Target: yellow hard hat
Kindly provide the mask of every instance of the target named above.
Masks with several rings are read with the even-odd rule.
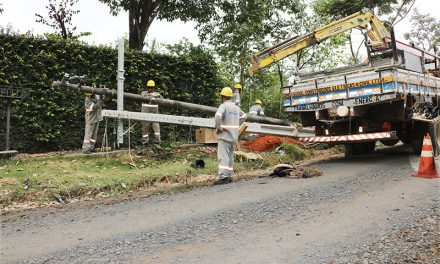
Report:
[[[220,94],[226,97],[231,97],[233,96],[233,92],[231,88],[229,87],[225,87],[221,90]]]
[[[262,104],[262,101],[258,99],[256,99],[255,104]]]
[[[148,80],[147,85],[147,87],[155,87],[155,83],[154,80]]]
[[[238,83],[233,87],[237,89],[242,89],[242,88],[241,84]]]
[[[84,95],[87,96],[91,96],[93,94],[89,92],[84,92]]]

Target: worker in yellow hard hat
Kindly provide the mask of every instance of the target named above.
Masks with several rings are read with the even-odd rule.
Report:
[[[249,115],[265,116],[264,115],[264,109],[262,107],[262,101],[258,99],[257,98],[254,105],[250,107],[249,111]]]
[[[228,87],[224,87],[220,92],[222,104],[219,107],[215,115],[215,128],[218,135],[218,173],[219,179],[213,183],[214,185],[225,184],[232,182],[233,172],[234,152],[235,146],[238,140],[239,132],[239,125],[240,119],[244,119],[246,115],[242,110],[231,101],[233,94],[232,89]]]
[[[163,98],[159,93],[155,91],[155,81],[153,80],[148,80],[147,83],[147,91],[143,91],[140,95],[151,98]],[[151,122],[147,122],[145,121],[143,122],[142,123],[142,144],[147,144],[149,141],[149,136],[151,124]],[[141,111],[144,113],[158,113],[158,105],[153,103],[148,102],[143,102],[141,106]],[[160,142],[161,141],[160,136],[160,127],[159,123],[155,122],[156,123],[152,123],[155,140],[156,142]]]
[[[236,83],[238,84],[235,84],[234,89],[234,93],[232,99],[233,102],[239,107],[241,107],[241,95],[242,87],[240,83]]]
[[[91,92],[85,92],[85,101],[84,105],[85,109],[85,130],[83,142],[82,147],[83,153],[88,154],[93,153],[97,139],[97,135],[99,127],[99,122],[103,120],[102,113],[102,109],[103,101],[100,96]],[[93,87],[96,87],[96,84],[92,84]]]

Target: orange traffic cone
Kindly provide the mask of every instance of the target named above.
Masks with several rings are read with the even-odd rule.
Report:
[[[436,168],[433,155],[433,149],[430,136],[428,132],[424,138],[421,155],[418,172],[417,174],[412,174],[412,176],[424,178],[440,178],[436,170]]]

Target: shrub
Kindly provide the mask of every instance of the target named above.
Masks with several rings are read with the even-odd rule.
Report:
[[[291,159],[296,160],[302,160],[308,157],[308,153],[303,149],[296,144],[293,144],[286,142],[279,146],[284,149],[285,153],[285,155],[289,156]]]
[[[26,99],[13,101],[13,107],[11,119],[11,148],[26,152],[38,152],[77,149],[81,147],[84,130],[84,100],[82,94],[51,87],[52,82],[61,79],[64,73],[89,76],[88,84],[94,83],[105,85],[110,88],[116,88],[117,50],[107,46],[92,46],[76,41],[45,38],[11,33],[0,29],[0,86],[23,87],[29,89]],[[218,89],[221,85],[217,76],[217,66],[211,55],[206,52],[192,52],[179,56],[152,54],[126,49],[125,58],[125,79],[124,88],[126,92],[139,94],[145,88],[147,79],[154,79],[159,92],[166,98],[194,103],[214,106]],[[164,139],[188,139],[188,129],[165,125],[161,127]],[[125,101],[124,109],[134,111],[140,111],[140,104]],[[5,103],[0,103],[0,127],[5,128]],[[184,115],[188,112],[177,109],[161,109],[161,113]],[[141,127],[136,125],[132,140],[136,144],[139,140]],[[114,121],[110,120],[109,131],[113,132]],[[109,108],[115,108],[116,102],[105,106]],[[0,129],[0,138],[4,138],[4,129]],[[0,140],[0,148],[4,148],[4,140]],[[100,127],[102,135],[103,122]]]

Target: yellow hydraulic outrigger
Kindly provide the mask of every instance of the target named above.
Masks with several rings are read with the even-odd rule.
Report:
[[[252,65],[248,69],[249,74],[251,75],[256,71],[310,46],[319,43],[328,38],[339,34],[354,28],[367,29],[368,36],[373,43],[387,44],[391,36],[389,31],[374,14],[368,11],[361,11],[317,29],[313,32],[301,37],[295,37],[286,40],[274,46],[265,49],[253,55],[251,58]]]

